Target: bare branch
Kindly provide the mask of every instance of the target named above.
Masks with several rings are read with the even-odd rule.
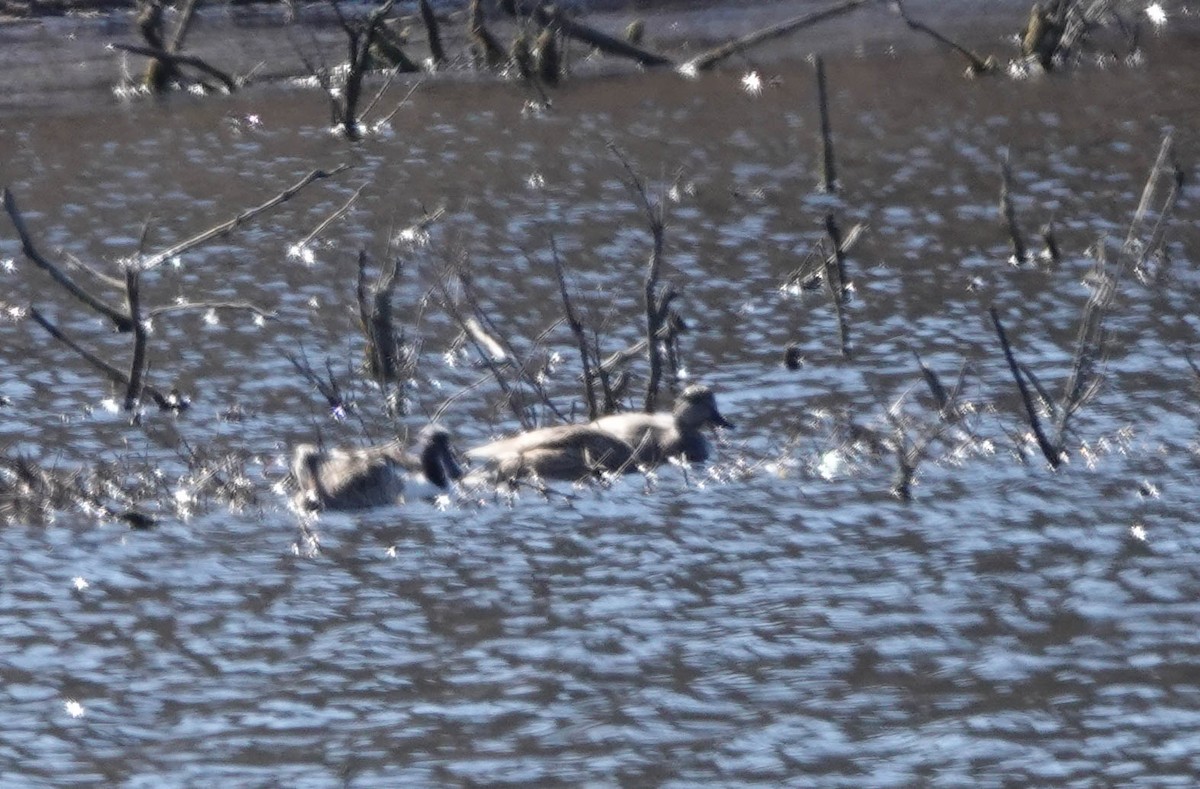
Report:
[[[128,316],[105,303],[86,291],[57,266],[46,259],[37,250],[25,224],[11,192],[6,187],[0,196],[6,211],[20,239],[23,251],[27,259],[46,272],[71,295],[109,320],[118,331],[125,332],[131,329],[132,325]]]
[[[152,318],[179,313],[206,311],[243,311],[251,313],[265,320],[274,320],[277,316],[275,312],[267,310],[249,302],[235,302],[180,302],[149,309],[145,313],[146,317]]]
[[[900,0],[895,0],[893,6],[910,29],[925,33],[940,43],[954,50],[967,59],[970,65],[970,73],[975,75],[990,73],[996,71],[997,65],[994,58],[989,57],[985,59],[963,46],[923,23],[913,19],[909,16]]]
[[[83,348],[60,330],[40,313],[36,308],[30,307],[29,315],[53,337],[66,345],[116,385],[129,389],[131,383],[129,378],[121,371],[99,357]],[[179,411],[187,407],[187,401],[171,395],[166,395],[156,388],[147,383],[141,383],[141,391],[150,395],[160,409]]]
[[[114,49],[153,58],[157,60],[169,63],[173,66],[185,65],[196,69],[216,79],[231,93],[237,90],[238,84],[234,78],[198,57],[173,53],[165,50],[152,47],[119,43],[111,43],[107,46]]]
[[[799,30],[852,11],[870,2],[878,2],[878,0],[847,0],[836,5],[822,10],[806,14],[757,31],[713,49],[690,60],[681,67],[682,72],[689,73],[708,70],[720,62],[759,44],[786,36]]]
[[[1026,383],[1014,356],[1006,334],[995,307],[990,307],[989,312],[1011,373],[1017,385],[1028,421],[1041,451],[1053,469],[1057,469],[1061,463],[1060,450],[1049,441],[1042,427]]]
[[[577,22],[553,5],[540,5],[535,12],[535,17],[540,24],[547,28],[559,30],[564,36],[581,41],[607,54],[633,59],[643,66],[674,66],[673,61],[669,58],[642,48],[628,41],[613,37],[593,28]]]
[[[332,224],[346,213],[357,200],[361,193],[371,181],[367,181],[360,185],[344,203],[313,229],[313,230],[293,247],[298,249],[308,246],[311,242]]]
[[[150,256],[142,262],[142,271],[152,270],[171,258],[181,254],[214,239],[230,234],[260,215],[288,201],[306,187],[314,182],[335,176],[350,168],[350,164],[342,164],[330,171],[316,169],[309,173],[296,183],[274,197],[254,208],[246,210],[232,219],[208,229],[167,249]]]
[[[140,286],[140,272],[135,266],[131,265],[126,268],[127,297],[129,308],[129,317],[133,325],[134,345],[124,406],[125,411],[132,411],[141,396],[143,386],[143,377],[146,366],[146,357],[147,333],[141,317]]]
[[[1026,263],[1028,259],[1026,248],[1019,226],[1016,220],[1014,206],[1011,198],[1012,186],[1012,178],[1008,155],[1006,151],[1001,162],[1001,169],[1002,179],[1000,195],[1000,209],[1002,217],[1006,223],[1013,251],[1013,259],[1017,265]]]

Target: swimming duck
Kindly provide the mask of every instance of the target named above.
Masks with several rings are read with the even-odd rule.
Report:
[[[292,473],[300,489],[297,500],[304,509],[357,510],[397,503],[403,499],[407,483],[410,487],[408,498],[423,497],[421,492],[410,488],[417,483],[425,483],[431,496],[448,490],[452,482],[463,475],[451,449],[448,431],[438,426],[431,426],[421,432],[416,454],[405,450],[398,442],[373,447],[323,450],[312,444],[299,444],[293,452]]]
[[[678,395],[673,412],[639,413],[630,412],[602,417],[591,423],[591,427],[605,432],[634,448],[636,458],[639,463],[654,465],[665,462],[669,458],[682,455],[688,462],[703,463],[709,456],[709,445],[701,431],[705,426],[734,427],[718,410],[713,392],[706,385],[692,385]]]
[[[615,472],[632,466],[632,447],[611,434],[588,425],[561,425],[537,429],[467,450],[466,455],[470,458],[482,461],[498,481],[510,481],[524,476],[535,475],[544,479],[577,480],[594,476],[606,471]]]

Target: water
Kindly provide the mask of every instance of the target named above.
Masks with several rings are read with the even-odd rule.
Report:
[[[140,499],[162,522],[147,533],[66,511],[49,525],[10,525],[0,532],[0,785],[450,785],[1191,786],[1200,767],[1195,504],[1197,461],[1195,378],[1183,354],[1197,348],[1197,201],[1185,190],[1149,284],[1123,272],[1111,312],[1103,388],[1073,419],[1066,464],[1052,473],[1033,444],[986,309],[996,306],[1021,360],[1056,394],[1065,380],[1092,261],[1085,250],[1105,237],[1111,271],[1165,129],[1174,129],[1178,160],[1194,180],[1198,38],[1184,25],[1148,43],[1141,64],[1090,61],[1069,76],[962,81],[959,63],[921,50],[828,57],[841,193],[816,193],[812,71],[794,56],[743,65],[693,81],[656,73],[571,81],[546,114],[523,111],[528,95],[518,86],[456,79],[425,83],[386,129],[353,146],[327,133],[324,99],[306,90],[270,86],[227,98],[9,108],[0,135],[0,171],[44,253],[116,270],[149,221],[148,247],[158,250],[270,197],[315,167],[355,164],[250,226],[146,277],[145,300],[249,300],[276,314],[261,326],[239,311],[156,317],[151,342],[151,382],[191,394],[194,407],[179,417],[150,412],[136,428],[104,405],[120,394],[28,320],[2,322],[0,446],[65,470],[106,462],[131,481],[149,467],[162,473]],[[737,430],[720,436],[714,464],[540,496],[460,495],[443,508],[427,503],[301,524],[286,506],[286,448],[316,436],[355,444],[389,435],[377,392],[360,377],[353,279],[359,247],[380,261],[397,229],[444,204],[427,246],[406,247],[396,311],[421,354],[404,427],[417,430],[448,396],[489,375],[455,344],[458,330],[431,292],[447,265],[467,260],[482,304],[521,353],[560,359],[544,372],[558,409],[579,413],[576,355],[562,325],[535,351],[533,340],[561,316],[546,240],[553,233],[580,308],[609,353],[639,338],[641,274],[650,245],[642,213],[605,141],[615,141],[656,196],[670,190],[665,279],[680,289],[687,374],[712,385]],[[0,302],[17,308],[32,303],[91,348],[124,365],[130,344],[70,301],[25,262],[6,218],[0,224]],[[779,289],[823,231],[825,212],[870,230],[849,255],[851,361],[838,357],[835,316],[823,292]],[[913,350],[949,384],[967,363],[962,399],[974,413],[928,446],[907,504],[889,494],[897,462],[853,435],[892,435],[889,409],[913,443],[938,426]],[[1058,265],[1014,267],[996,209],[1002,151],[1011,157],[1017,215],[1035,251],[1037,226],[1053,217],[1064,258]],[[494,381],[486,380],[451,404],[443,418],[462,447],[517,429]],[[359,414],[340,423],[284,355],[302,353],[322,372],[327,358]],[[234,506],[192,477],[183,441],[245,487]],[[287,251],[366,183],[349,214],[322,235],[309,264]],[[740,82],[752,66],[768,86],[755,97]],[[780,364],[790,342],[804,357],[798,372]]]

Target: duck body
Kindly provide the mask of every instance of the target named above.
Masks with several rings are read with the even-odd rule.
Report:
[[[707,387],[696,385],[686,389],[678,396],[673,412],[639,413],[630,412],[602,417],[591,423],[591,427],[609,434],[633,448],[637,463],[658,465],[677,455],[693,463],[704,463],[710,456],[709,444],[702,431],[707,426],[734,428],[733,424],[720,415],[712,390]]]
[[[299,488],[298,501],[304,509],[351,511],[395,504],[403,500],[407,492],[409,498],[424,497],[446,491],[462,474],[450,446],[448,433],[439,427],[422,431],[417,453],[408,451],[398,442],[372,447],[322,449],[312,444],[299,444],[293,452],[292,473]]]
[[[595,476],[604,472],[616,472],[632,465],[633,448],[613,435],[589,425],[560,425],[532,430],[468,450],[465,454],[471,459],[482,462],[497,480],[511,480],[534,475],[543,479],[576,480]]]

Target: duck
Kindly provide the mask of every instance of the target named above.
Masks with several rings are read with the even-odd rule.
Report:
[[[631,466],[633,461],[633,447],[609,433],[586,424],[571,424],[538,428],[467,450],[465,454],[470,459],[481,462],[494,481],[513,481],[530,475],[543,479],[577,481],[607,472],[620,472]]]
[[[651,466],[660,464],[674,457],[681,457],[691,463],[703,463],[710,457],[710,447],[701,429],[711,426],[733,429],[735,425],[723,417],[718,409],[713,391],[706,385],[691,385],[677,397],[673,412],[640,413],[630,412],[602,417],[590,423],[589,427],[607,433],[633,448],[637,463]]]
[[[407,450],[397,441],[373,447],[324,449],[312,444],[300,444],[293,450],[291,472],[299,488],[297,503],[305,510],[355,511],[394,504],[405,499],[406,487],[410,488],[408,498],[431,498],[447,491],[463,474],[451,448],[449,432],[436,424],[421,431],[415,454]]]

